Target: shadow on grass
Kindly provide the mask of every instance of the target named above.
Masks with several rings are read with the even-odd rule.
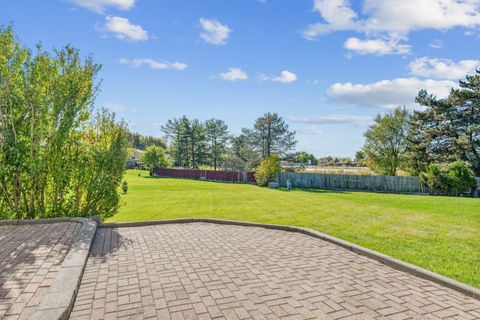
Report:
[[[340,190],[319,189],[299,188],[294,188],[291,190],[287,190],[287,188],[282,187],[277,190],[284,192],[293,192],[291,191],[298,192],[316,193],[319,194],[332,194],[330,193],[339,194],[352,194],[352,191]]]

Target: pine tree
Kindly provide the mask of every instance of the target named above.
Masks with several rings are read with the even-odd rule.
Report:
[[[408,137],[409,143],[408,156],[413,173],[424,172],[429,163],[449,163],[459,160],[469,163],[476,175],[480,175],[480,70],[475,75],[467,76],[465,80],[459,83],[460,88],[452,90],[447,98],[438,99],[424,90],[420,91],[415,101],[425,108],[421,111],[416,111],[411,119]]]
[[[249,138],[249,142],[259,157],[263,159],[273,154],[276,154],[282,157],[295,148],[297,141],[295,138],[295,132],[289,130],[288,124],[276,113],[267,113],[256,120],[253,129],[243,129],[243,134]]]
[[[224,121],[213,118],[205,122],[206,135],[208,142],[208,146],[209,164],[214,166],[214,170],[217,170],[217,167],[222,164],[226,152],[228,140],[229,140],[228,127]]]

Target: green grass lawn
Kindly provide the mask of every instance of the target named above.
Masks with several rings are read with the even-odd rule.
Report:
[[[480,199],[439,197],[316,190],[297,190],[291,191],[275,190],[249,185],[207,182],[187,180],[152,178],[148,177],[148,172],[130,170],[125,174],[129,185],[128,194],[124,195],[119,213],[107,221],[132,221],[198,217],[239,220],[306,227],[317,230],[386,254],[436,272],[474,286],[480,287]]]

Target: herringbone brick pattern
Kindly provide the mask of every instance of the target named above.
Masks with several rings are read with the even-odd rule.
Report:
[[[250,319],[480,319],[480,301],[474,300],[447,288],[396,270],[332,244],[302,234],[252,227],[231,226],[202,223],[190,223],[114,229],[98,229],[72,314],[71,319]]]
[[[36,310],[42,298],[48,290],[61,264],[67,253],[74,238],[81,228],[78,223],[63,223],[42,224],[30,225],[8,225],[0,226],[0,319],[25,319]]]

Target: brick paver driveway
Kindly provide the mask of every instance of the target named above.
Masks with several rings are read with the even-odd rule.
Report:
[[[25,319],[35,311],[48,290],[58,270],[68,251],[73,240],[81,227],[76,223],[53,223],[51,224],[23,225],[0,225],[0,319]]]
[[[71,319],[155,318],[164,319],[390,319],[480,319],[480,303],[457,292],[433,283],[396,270],[332,244],[301,234],[261,228],[201,223],[190,223],[114,229],[98,229],[72,314]]]

